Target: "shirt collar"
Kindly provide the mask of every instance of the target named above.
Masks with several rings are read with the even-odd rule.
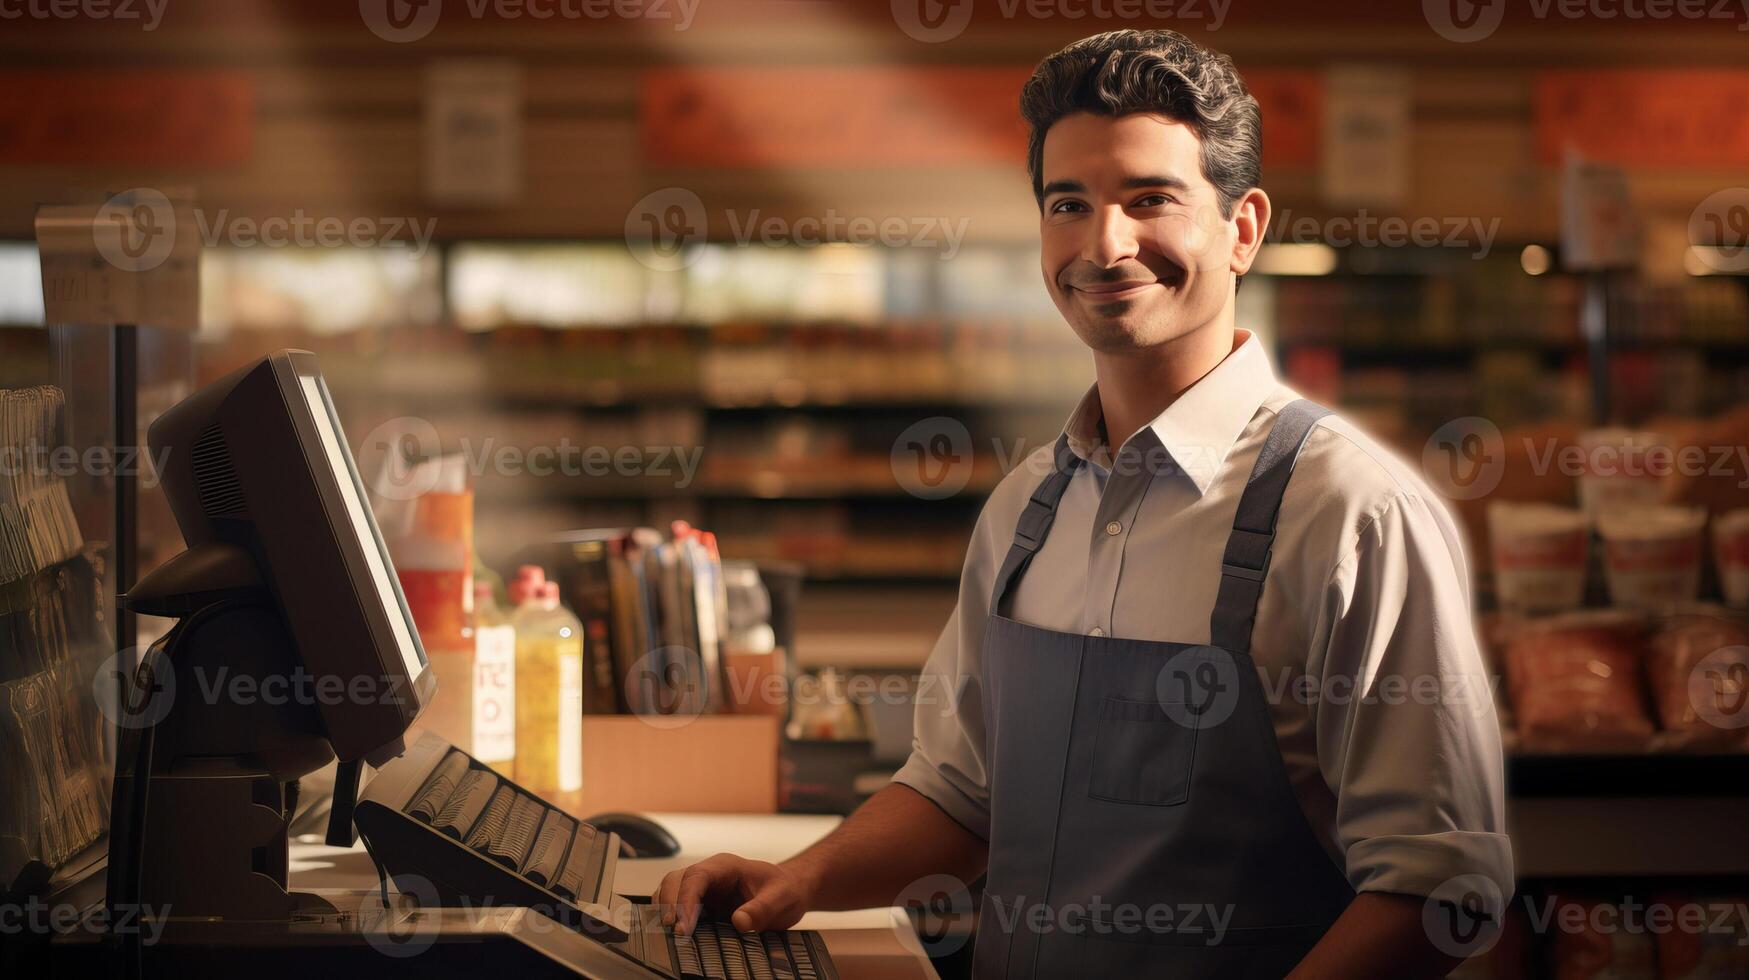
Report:
[[[1156,438],[1174,464],[1188,476],[1200,494],[1206,493],[1225,459],[1248,424],[1276,386],[1275,374],[1257,335],[1240,330],[1241,339],[1230,354],[1180,396],[1132,438],[1131,445],[1141,438]],[[1110,470],[1115,458],[1106,443],[1098,386],[1090,387],[1070,416],[1064,430],[1070,449],[1081,459]]]

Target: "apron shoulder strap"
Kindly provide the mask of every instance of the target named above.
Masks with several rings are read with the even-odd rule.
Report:
[[[1253,624],[1269,563],[1281,501],[1300,451],[1312,429],[1331,411],[1302,398],[1285,406],[1274,421],[1240,499],[1233,527],[1224,551],[1219,589],[1211,622],[1211,644],[1232,653],[1249,654]]]
[[[1058,439],[1053,451],[1053,470],[1035,489],[1018,520],[1013,540],[994,581],[990,608],[993,614],[1006,615],[1005,604],[1010,586],[1044,543],[1054,519],[1057,506],[1081,461],[1069,447],[1066,433]]]

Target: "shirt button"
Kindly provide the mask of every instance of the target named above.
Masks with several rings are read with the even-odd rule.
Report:
[[[1105,526],[1106,534],[1115,536],[1122,532],[1122,526],[1120,522],[1116,521],[1111,521]]]
[[[1103,629],[1099,627],[1096,627],[1091,630],[1090,635],[1096,637],[1100,637],[1104,635]]]

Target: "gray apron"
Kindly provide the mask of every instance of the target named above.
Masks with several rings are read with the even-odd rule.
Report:
[[[988,874],[973,958],[979,978],[1090,976],[1280,978],[1296,964],[1349,904],[1355,893],[1310,827],[1290,787],[1258,674],[1249,654],[1251,627],[1263,586],[1282,495],[1305,437],[1328,411],[1303,400],[1287,405],[1274,423],[1240,500],[1224,557],[1209,646],[1064,633],[1027,625],[1006,617],[1013,586],[1047,536],[1058,503],[1080,461],[1060,438],[1052,472],[1037,488],[1018,521],[1014,541],[996,578],[982,650],[991,818]]]

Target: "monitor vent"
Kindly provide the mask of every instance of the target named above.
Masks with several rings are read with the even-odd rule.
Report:
[[[203,512],[210,518],[243,516],[246,512],[245,501],[241,486],[231,461],[223,434],[218,425],[208,427],[195,444],[192,455],[192,467],[198,496]]]

